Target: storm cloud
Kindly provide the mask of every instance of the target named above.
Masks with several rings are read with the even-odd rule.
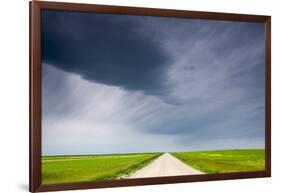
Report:
[[[122,15],[54,11],[44,10],[42,14],[42,151],[44,155],[67,154],[145,152],[166,151],[183,151],[209,149],[242,148],[264,148],[264,27],[262,23],[234,22],[156,17],[145,17]]]
[[[43,11],[42,16],[42,62],[47,63],[66,71],[78,74],[85,79],[105,84],[119,86],[127,90],[141,90],[148,93],[162,92],[163,86],[163,77],[165,73],[166,67],[170,64],[169,57],[163,48],[154,39],[139,32],[140,25],[136,16],[116,16],[109,14],[105,14],[47,11]]]

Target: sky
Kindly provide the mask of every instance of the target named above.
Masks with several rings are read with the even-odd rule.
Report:
[[[263,23],[254,23],[144,16],[137,16],[43,10],[42,16],[42,155],[100,154],[146,152],[162,152],[249,148],[264,148],[264,28]]]

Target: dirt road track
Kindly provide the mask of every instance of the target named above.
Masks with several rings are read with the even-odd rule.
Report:
[[[203,174],[203,173],[187,165],[175,157],[168,153],[165,153],[159,157],[143,168],[130,175],[124,178],[139,178],[154,177],[169,176],[188,175]]]

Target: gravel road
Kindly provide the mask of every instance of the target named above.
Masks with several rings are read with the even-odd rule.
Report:
[[[143,178],[152,177],[171,176],[188,175],[203,174],[202,172],[192,168],[181,161],[172,155],[168,153],[165,153],[159,157],[155,160],[148,164],[148,165],[132,174],[123,178]]]

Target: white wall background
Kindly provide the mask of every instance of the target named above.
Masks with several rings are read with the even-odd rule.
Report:
[[[28,192],[28,182],[28,79],[29,75],[28,58],[28,1],[20,0],[7,0],[1,2],[0,19],[0,90],[0,148],[1,152],[0,165],[0,192]],[[207,11],[228,12],[254,14],[266,14],[272,16],[272,90],[272,125],[273,133],[272,137],[273,147],[273,167],[272,178],[222,181],[212,182],[203,182],[180,184],[133,187],[75,191],[75,192],[116,193],[133,193],[152,192],[171,193],[175,192],[180,193],[187,192],[191,193],[212,192],[218,193],[223,192],[231,193],[244,192],[265,193],[280,192],[281,188],[281,117],[281,56],[281,6],[278,5],[279,1],[267,0],[183,0],[144,0],[140,1],[134,0],[71,0],[71,2],[81,2],[101,4],[149,7],[192,10]]]

